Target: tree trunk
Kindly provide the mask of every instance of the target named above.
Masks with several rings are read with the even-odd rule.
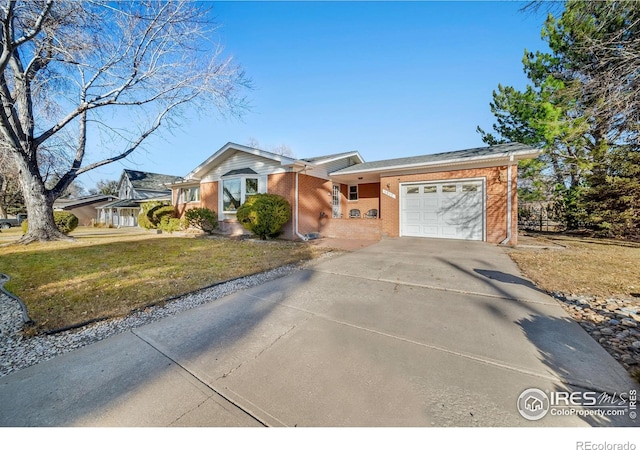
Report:
[[[42,179],[37,171],[37,167],[30,167],[29,165],[17,163],[20,164],[19,177],[28,214],[28,232],[16,243],[25,244],[40,241],[73,240],[72,238],[59,231],[55,224],[53,216],[53,203],[55,199],[46,189]]]
[[[8,219],[8,212],[5,206],[6,196],[6,192],[8,188],[8,182],[6,176],[0,175],[0,218],[4,219]]]

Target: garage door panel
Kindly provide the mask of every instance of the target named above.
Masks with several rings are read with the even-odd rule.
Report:
[[[401,213],[402,225],[401,234],[405,236],[430,237],[482,240],[484,235],[483,230],[484,223],[483,188],[482,182],[458,180],[441,183],[427,183],[408,186],[401,191],[403,195],[401,201],[402,209]]]
[[[438,214],[424,212],[421,217],[421,223],[426,225],[433,226],[437,226],[439,222]]]
[[[439,207],[440,203],[438,198],[435,198],[431,196],[430,196],[426,198],[423,198],[421,203],[423,209],[435,210]]]
[[[407,236],[420,236],[422,228],[420,225],[411,224],[407,224],[406,227]]]
[[[421,234],[424,235],[430,235],[437,234],[438,230],[438,227],[436,226],[423,226],[421,230]]]

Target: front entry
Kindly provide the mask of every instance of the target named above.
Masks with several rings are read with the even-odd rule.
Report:
[[[341,218],[341,190],[339,184],[333,184],[332,189],[332,218]]]

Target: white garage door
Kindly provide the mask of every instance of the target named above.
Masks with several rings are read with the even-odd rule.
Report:
[[[477,240],[483,240],[484,232],[483,226],[484,222],[483,182],[478,180],[466,181],[460,179],[448,182],[403,185],[401,191],[401,236],[428,237]]]

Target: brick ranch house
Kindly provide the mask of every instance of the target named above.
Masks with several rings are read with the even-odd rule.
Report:
[[[235,210],[251,195],[258,193],[273,193],[285,197],[292,206],[292,218],[282,230],[285,239],[303,239],[316,234],[326,237],[374,239],[405,236],[478,240],[498,244],[515,245],[517,240],[517,161],[537,157],[539,150],[516,143],[427,155],[366,162],[357,151],[303,159],[295,159],[232,143],[228,143],[181,180],[171,184],[172,202],[181,217],[189,207],[206,207],[217,212],[222,233],[237,234],[245,232],[235,217]]]

